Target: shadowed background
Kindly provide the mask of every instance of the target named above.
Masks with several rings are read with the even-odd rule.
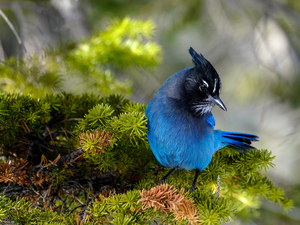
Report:
[[[269,170],[268,174],[273,181],[286,190],[288,196],[295,201],[295,209],[286,216],[282,215],[280,209],[267,204],[261,211],[261,216],[246,224],[297,224],[300,220],[300,177],[297,173],[300,169],[300,89],[300,56],[300,2],[296,0],[268,0],[262,1],[232,0],[222,1],[218,0],[202,1],[192,0],[186,1],[172,0],[160,1],[156,0],[100,1],[52,0],[50,1],[0,1],[0,8],[15,27],[28,53],[25,53],[5,21],[0,17],[0,60],[16,57],[27,57],[34,53],[41,56],[49,46],[55,47],[72,40],[79,41],[106,27],[112,19],[128,17],[144,20],[152,20],[157,26],[153,39],[161,46],[163,53],[163,62],[149,73],[139,69],[114,71],[118,80],[129,79],[132,90],[128,96],[133,100],[146,104],[166,79],[174,73],[187,67],[194,66],[187,50],[191,46],[202,54],[212,63],[222,79],[222,87],[221,98],[229,111],[225,112],[216,107],[212,110],[216,119],[216,129],[257,134],[260,138],[260,142],[254,144],[258,148],[270,149],[276,157],[274,161],[276,167]],[[79,86],[76,79],[66,78],[60,90],[79,94],[87,91],[83,86]],[[1,79],[1,87],[8,81]]]

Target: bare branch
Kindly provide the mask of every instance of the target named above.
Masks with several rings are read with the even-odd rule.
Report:
[[[220,194],[220,190],[221,180],[219,175],[218,174],[217,183],[217,187],[216,200],[218,199]]]
[[[0,14],[5,21],[8,25],[14,34],[19,44],[20,45],[21,45],[25,52],[26,54],[27,52],[27,51],[24,45],[23,45],[22,41],[20,37],[16,31],[13,25],[7,17],[0,8]]]

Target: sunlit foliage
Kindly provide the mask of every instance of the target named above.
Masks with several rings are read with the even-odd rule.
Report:
[[[78,44],[70,42],[62,44],[59,48],[48,48],[43,56],[39,56],[33,55],[23,59],[11,58],[0,63],[0,77],[1,85],[0,90],[10,93],[17,93],[30,94],[36,97],[45,96],[46,93],[60,93],[65,90],[76,93],[93,92],[104,95],[115,94],[130,94],[132,84],[129,79],[125,79],[124,74],[129,74],[133,71],[150,71],[157,67],[161,61],[161,47],[154,42],[150,41],[155,29],[155,25],[150,20],[146,21],[125,18],[122,20],[113,20],[106,29],[96,33],[88,39],[84,39]],[[117,78],[117,75],[122,68],[123,77]]]

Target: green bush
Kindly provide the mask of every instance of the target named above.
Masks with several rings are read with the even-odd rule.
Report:
[[[190,194],[186,192],[193,180],[194,172],[182,170],[177,172],[166,181],[172,186],[157,186],[158,180],[164,176],[168,171],[159,165],[152,153],[147,141],[147,119],[143,112],[146,106],[135,103],[116,95],[101,98],[92,94],[77,96],[69,94],[49,95],[39,99],[24,95],[2,94],[0,98],[2,109],[0,117],[1,147],[1,152],[7,159],[0,164],[1,191],[15,201],[2,201],[1,218],[27,224],[32,224],[32,218],[38,218],[36,222],[50,221],[64,223],[75,223],[76,218],[85,218],[88,224],[106,223],[119,224],[143,224],[154,220],[169,223],[173,221],[184,224],[188,221],[195,224],[196,219],[204,224],[221,224],[235,217],[243,218],[257,216],[258,210],[265,199],[281,205],[285,211],[292,207],[292,201],[287,199],[282,190],[274,186],[272,182],[260,173],[275,165],[271,162],[274,158],[268,150],[253,150],[245,154],[240,154],[229,148],[224,148],[216,153],[208,167],[200,174],[197,184],[197,190]],[[187,204],[195,214],[170,208],[167,203],[172,198],[185,200],[182,205]],[[216,197],[217,181],[219,175],[221,179],[220,197]],[[147,203],[147,191],[153,193],[153,205]],[[13,135],[7,135],[8,127],[12,130]],[[71,216],[63,219],[69,212]],[[22,197],[15,199],[16,194]],[[18,212],[24,213],[22,218]],[[161,199],[165,193],[165,200]],[[166,196],[172,192],[172,196]],[[32,203],[26,202],[25,198]]]

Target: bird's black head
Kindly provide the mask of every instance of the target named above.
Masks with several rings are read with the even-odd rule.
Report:
[[[190,70],[185,79],[184,86],[189,109],[195,116],[200,116],[206,113],[211,111],[212,107],[216,104],[222,109],[226,111],[226,107],[225,106],[219,97],[221,89],[221,82],[220,78],[218,74],[210,62],[205,59],[202,54],[198,54],[191,46],[189,52],[195,65],[195,67]]]

